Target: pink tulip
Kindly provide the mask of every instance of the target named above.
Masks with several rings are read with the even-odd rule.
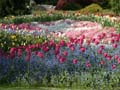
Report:
[[[111,39],[111,43],[114,44],[115,42],[115,40],[113,39]]]
[[[114,58],[117,60],[119,57],[117,54],[113,56],[115,57]]]
[[[98,49],[98,54],[102,54],[102,49]]]
[[[100,41],[97,39],[93,42],[97,45],[98,45]]]
[[[60,46],[65,46],[66,44],[64,40],[61,40],[59,43]]]
[[[87,42],[87,45],[90,45],[91,41],[89,40],[87,40],[86,44]]]
[[[44,47],[43,45],[42,49],[45,53],[49,51],[49,47]]]
[[[18,57],[22,56],[22,50],[20,49],[19,48],[17,53]]]
[[[43,53],[39,52],[38,51],[37,55],[39,58],[43,58],[44,57]]]
[[[70,48],[71,51],[74,51],[75,49],[74,45],[73,47],[72,45]]]
[[[116,65],[114,64],[112,64],[112,69],[113,71],[116,67]]]
[[[85,64],[88,69],[91,65],[90,62],[86,62],[86,64]]]
[[[100,60],[100,64],[103,65],[106,63],[102,60],[101,62]]]
[[[54,41],[52,39],[49,43],[51,47],[54,47],[55,45]]]
[[[83,47],[81,47],[80,50],[81,52],[85,52],[85,48]]]
[[[110,54],[108,57],[107,55],[107,60],[111,60],[112,56]]]
[[[113,48],[116,49],[118,45],[116,44],[112,44]]]
[[[119,65],[120,63],[120,59],[119,57],[117,61],[118,63]]]
[[[65,57],[69,54],[68,53],[67,51],[64,51],[63,54]]]
[[[31,55],[28,54],[25,58],[25,59],[28,63],[30,60]]]
[[[60,63],[64,63],[66,59],[64,57],[60,57],[59,61]]]
[[[17,48],[11,48],[10,50],[10,54],[11,54],[15,53],[16,49]]]
[[[73,64],[77,64],[78,60],[76,59],[74,59],[72,60]]]
[[[104,49],[104,45],[100,45],[100,49],[104,50],[102,49]]]
[[[105,58],[108,56],[108,53],[105,52],[103,55]]]

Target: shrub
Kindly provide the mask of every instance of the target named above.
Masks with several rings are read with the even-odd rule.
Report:
[[[91,13],[102,12],[102,7],[97,4],[92,4],[80,10],[81,13]]]
[[[120,15],[120,0],[110,0],[110,4],[113,11],[118,15]]]
[[[3,17],[9,15],[21,15],[31,13],[29,12],[30,10],[30,6],[29,8],[30,0],[0,0],[0,17]]]
[[[81,9],[81,6],[79,4],[73,3],[75,4],[71,3],[66,3],[62,8],[62,10],[77,10]]]

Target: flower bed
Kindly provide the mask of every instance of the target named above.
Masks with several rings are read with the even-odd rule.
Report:
[[[48,22],[40,23],[34,22],[30,24],[21,24],[17,25],[13,24],[9,25],[5,24],[0,25],[1,30],[0,33],[1,41],[0,60],[0,80],[1,84],[4,83],[10,83],[14,85],[20,83],[20,85],[25,85],[21,82],[27,83],[30,85],[38,85],[44,86],[67,87],[72,87],[70,86],[76,87],[78,86],[93,87],[97,88],[97,86],[107,85],[110,86],[112,85],[114,87],[119,86],[120,80],[119,81],[120,76],[118,75],[120,66],[120,34],[116,34],[116,28],[112,27],[103,27],[102,25],[95,22],[85,21],[78,21],[66,19],[67,20],[63,20],[52,22]]]

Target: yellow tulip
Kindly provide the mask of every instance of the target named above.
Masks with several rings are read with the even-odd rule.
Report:
[[[16,35],[12,35],[11,38],[12,39],[16,39]]]

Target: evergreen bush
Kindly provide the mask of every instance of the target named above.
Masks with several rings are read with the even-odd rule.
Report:
[[[120,0],[110,0],[110,4],[113,11],[114,11],[116,15],[120,15]]]
[[[2,17],[10,15],[21,15],[30,13],[30,0],[0,0],[0,17]]]

